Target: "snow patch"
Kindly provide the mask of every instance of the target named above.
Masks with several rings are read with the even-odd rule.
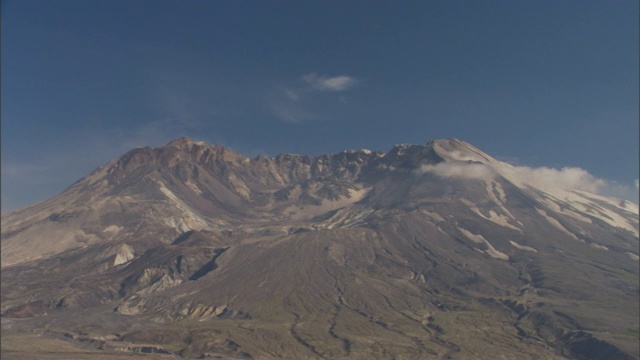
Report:
[[[486,241],[482,235],[478,235],[474,234],[467,230],[460,227],[457,228],[469,239],[476,243],[482,243],[485,241]]]
[[[573,238],[582,242],[584,242],[576,237],[575,234],[574,234],[567,229],[557,220],[549,216],[547,212],[543,210],[536,208],[536,211],[542,216],[551,224],[559,230]]]
[[[508,219],[505,215],[499,214],[490,209],[489,214],[490,215],[489,220],[499,225],[513,229],[521,232],[523,231],[519,228],[509,223],[509,217]]]
[[[232,173],[230,174],[229,174],[227,178],[230,183],[234,188],[235,191],[245,199],[250,199],[251,195],[251,191],[247,185],[242,180],[237,177]]]
[[[322,224],[321,227],[329,229],[351,227],[355,226],[363,222],[364,218],[365,219],[375,211],[372,209],[368,209],[352,208],[348,210],[343,209],[338,211],[335,215]]]
[[[633,233],[638,237],[640,233],[638,227],[638,221],[632,222],[626,218],[615,212],[605,208],[595,205],[598,209],[596,211],[600,214],[599,218],[609,224],[609,225],[627,230]]]
[[[544,199],[543,202],[552,209],[577,219],[584,221],[593,222],[585,216],[578,213],[577,212],[596,217],[601,220],[614,227],[621,228],[630,231],[637,237],[640,235],[637,218],[633,219],[621,215],[620,212],[626,212],[630,215],[638,215],[632,211],[638,207],[626,200],[622,206],[618,199],[609,198],[582,191],[573,191],[557,190],[553,192],[546,192],[548,199]],[[566,204],[573,208],[576,212],[568,210]]]
[[[536,252],[537,252],[537,250],[531,247],[521,245],[517,243],[516,242],[511,240],[510,242],[512,246],[513,246],[519,249],[527,251]]]
[[[594,243],[591,243],[590,246],[596,249],[608,251],[609,249],[608,247]]]
[[[391,171],[395,171],[396,169],[393,165],[379,164],[376,167],[376,169],[381,170]]]
[[[103,229],[104,234],[105,233],[110,233],[113,235],[114,235],[120,232],[123,228],[122,226],[114,225],[110,225]]]
[[[421,166],[417,172],[422,173],[428,172],[444,178],[478,179],[487,183],[487,191],[499,206],[505,204],[507,199],[502,188],[497,185],[495,175],[499,174],[514,184],[524,189],[531,187],[545,192],[541,199],[549,208],[583,222],[593,223],[588,215],[602,219],[610,225],[627,230],[640,237],[640,221],[621,214],[623,212],[638,216],[638,205],[630,202],[594,194],[607,182],[593,176],[583,169],[570,167],[556,169],[544,167],[534,168],[523,166],[516,166],[496,160],[467,144],[456,140],[448,141],[435,141],[433,149],[446,160],[440,163]],[[515,219],[504,207],[502,212]]]
[[[482,251],[492,257],[504,260],[510,260],[508,255],[497,250],[492,246],[492,244],[481,235],[476,235],[465,229],[458,227],[458,228],[465,236],[471,240],[476,243],[484,243],[489,249]]]
[[[494,223],[504,227],[510,228],[520,232],[524,232],[520,229],[509,222],[509,218],[505,215],[499,214],[492,210],[489,211],[489,217],[485,216],[479,209],[476,204],[466,199],[462,198],[461,201],[466,205],[475,213],[479,216]]]
[[[495,181],[490,183],[491,187],[498,193],[498,195],[500,202],[506,204],[507,200],[506,194],[501,184]],[[490,193],[493,193],[491,190]]]
[[[485,241],[485,242],[489,249],[484,252],[491,256],[493,256],[492,257],[504,260],[509,260],[509,256],[508,255],[497,250],[486,240]]]
[[[499,182],[495,181],[489,181],[483,180],[485,184],[487,192],[492,199],[496,205],[498,205],[503,212],[508,215],[511,219],[516,220],[515,216],[513,216],[505,206],[507,202],[506,194],[502,186]],[[496,191],[498,194],[496,197]]]
[[[433,148],[436,153],[446,159],[457,161],[465,161],[463,162],[472,161],[492,164],[499,162],[478,149],[467,143],[454,139],[450,140],[438,141],[433,142]]]
[[[393,147],[396,148],[397,148],[397,155],[401,156],[405,154],[407,149],[411,147],[413,145],[409,144],[397,144]]]
[[[203,193],[201,189],[190,179],[185,182],[185,183],[188,187],[196,193],[200,195],[204,194]]]
[[[372,151],[368,149],[360,149],[356,150],[344,150],[343,153],[350,154],[354,154],[363,153],[368,155],[372,153]]]
[[[640,211],[639,205],[634,203],[630,201],[613,198],[599,195],[582,191],[574,191],[579,195],[592,201],[597,200],[608,204],[615,208],[628,212],[632,214],[638,215]]]
[[[173,204],[179,210],[182,215],[182,217],[163,218],[163,222],[168,226],[177,229],[180,233],[192,230],[201,230],[208,227],[208,223],[192,210],[169,189],[165,185],[161,180],[153,180],[159,185],[159,189]]]
[[[134,258],[135,254],[133,248],[127,244],[122,244],[119,248],[115,257],[113,265],[114,266],[120,265],[128,262]]]
[[[626,200],[622,200],[618,205],[618,207],[629,212],[633,214],[639,214],[640,210],[638,205]]]
[[[309,205],[304,207],[304,209],[298,206],[290,206],[284,209],[282,213],[289,214],[294,219],[298,220],[300,219],[313,217],[324,213],[342,208],[362,200],[372,188],[360,188],[358,189],[348,189],[350,197],[342,197],[337,200],[332,200],[322,199],[321,204],[319,205]],[[295,193],[298,188],[297,186],[292,193],[295,197]]]
[[[560,206],[558,202],[562,202],[555,198],[549,198],[545,197],[541,200],[545,205],[555,212],[564,214],[573,218],[580,221],[588,223],[592,223],[592,219],[581,214],[575,211],[568,209],[567,206]],[[586,209],[581,205],[578,206],[586,211]],[[579,205],[577,204],[571,204],[574,205]]]
[[[435,212],[432,212],[425,209],[422,209],[419,211],[429,217],[432,221],[437,222],[444,222],[445,220],[442,216]]]

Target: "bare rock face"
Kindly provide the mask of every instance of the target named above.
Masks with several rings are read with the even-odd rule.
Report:
[[[492,359],[496,357],[526,359],[632,359],[638,357],[638,208],[636,204],[532,181],[522,174],[522,170],[493,158],[469,144],[456,139],[431,141],[424,145],[397,145],[386,153],[359,149],[315,157],[289,154],[251,159],[226,148],[180,138],[160,148],[138,148],[104,165],[53,198],[27,208],[2,215],[2,338],[14,342],[2,356],[45,358],[41,349],[62,341],[67,345],[54,358],[81,358],[89,352],[114,358],[132,353],[185,358],[221,358]],[[38,330],[37,346],[20,347],[20,339]]]

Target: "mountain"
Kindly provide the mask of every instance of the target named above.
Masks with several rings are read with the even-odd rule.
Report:
[[[2,215],[2,357],[48,359],[158,357],[248,359],[636,359],[639,355],[639,220],[637,204],[568,188],[546,175],[497,160],[469,144],[456,139],[431,141],[425,145],[397,145],[386,153],[363,149],[318,156],[286,154],[249,158],[223,147],[179,138],[160,148],[137,148],[104,165],[49,200]]]

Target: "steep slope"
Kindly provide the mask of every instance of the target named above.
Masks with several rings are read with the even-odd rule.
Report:
[[[362,359],[380,358],[433,359],[458,358],[571,359],[630,359],[638,357],[638,206],[585,192],[543,186],[522,176],[517,168],[493,158],[469,144],[455,139],[430,141],[427,145],[398,145],[386,153],[359,150],[315,157],[288,155],[250,159],[219,146],[212,146],[183,138],[157,149],[136,149],[103,166],[51,200],[2,216],[2,334],[12,340],[7,356],[30,353],[15,340],[37,330],[42,346],[62,341],[70,345],[61,358],[83,351],[112,356],[120,351],[158,353],[184,357]]]
[[[136,149],[101,167],[56,197],[28,208],[2,215],[2,235],[3,241],[2,266],[44,257],[84,246],[125,239],[135,239],[134,249],[169,241],[179,234],[188,230],[227,229],[242,224],[258,224],[267,222],[306,219],[360,200],[367,192],[356,181],[362,165],[383,155],[364,150],[324,156],[315,158],[285,154],[272,158],[249,159],[220,146],[211,146],[182,138],[156,149],[146,148]]]

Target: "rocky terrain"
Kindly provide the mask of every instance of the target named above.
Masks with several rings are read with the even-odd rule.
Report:
[[[138,148],[102,166],[52,199],[2,215],[2,318],[2,359],[77,359],[180,358],[279,359],[637,359],[639,355],[639,269],[638,204],[581,191],[545,185],[523,176],[521,169],[495,159],[467,143],[455,139],[431,141],[425,145],[397,145],[386,153],[359,149],[321,156],[284,155],[249,158],[223,147],[180,138],[161,148]]]

